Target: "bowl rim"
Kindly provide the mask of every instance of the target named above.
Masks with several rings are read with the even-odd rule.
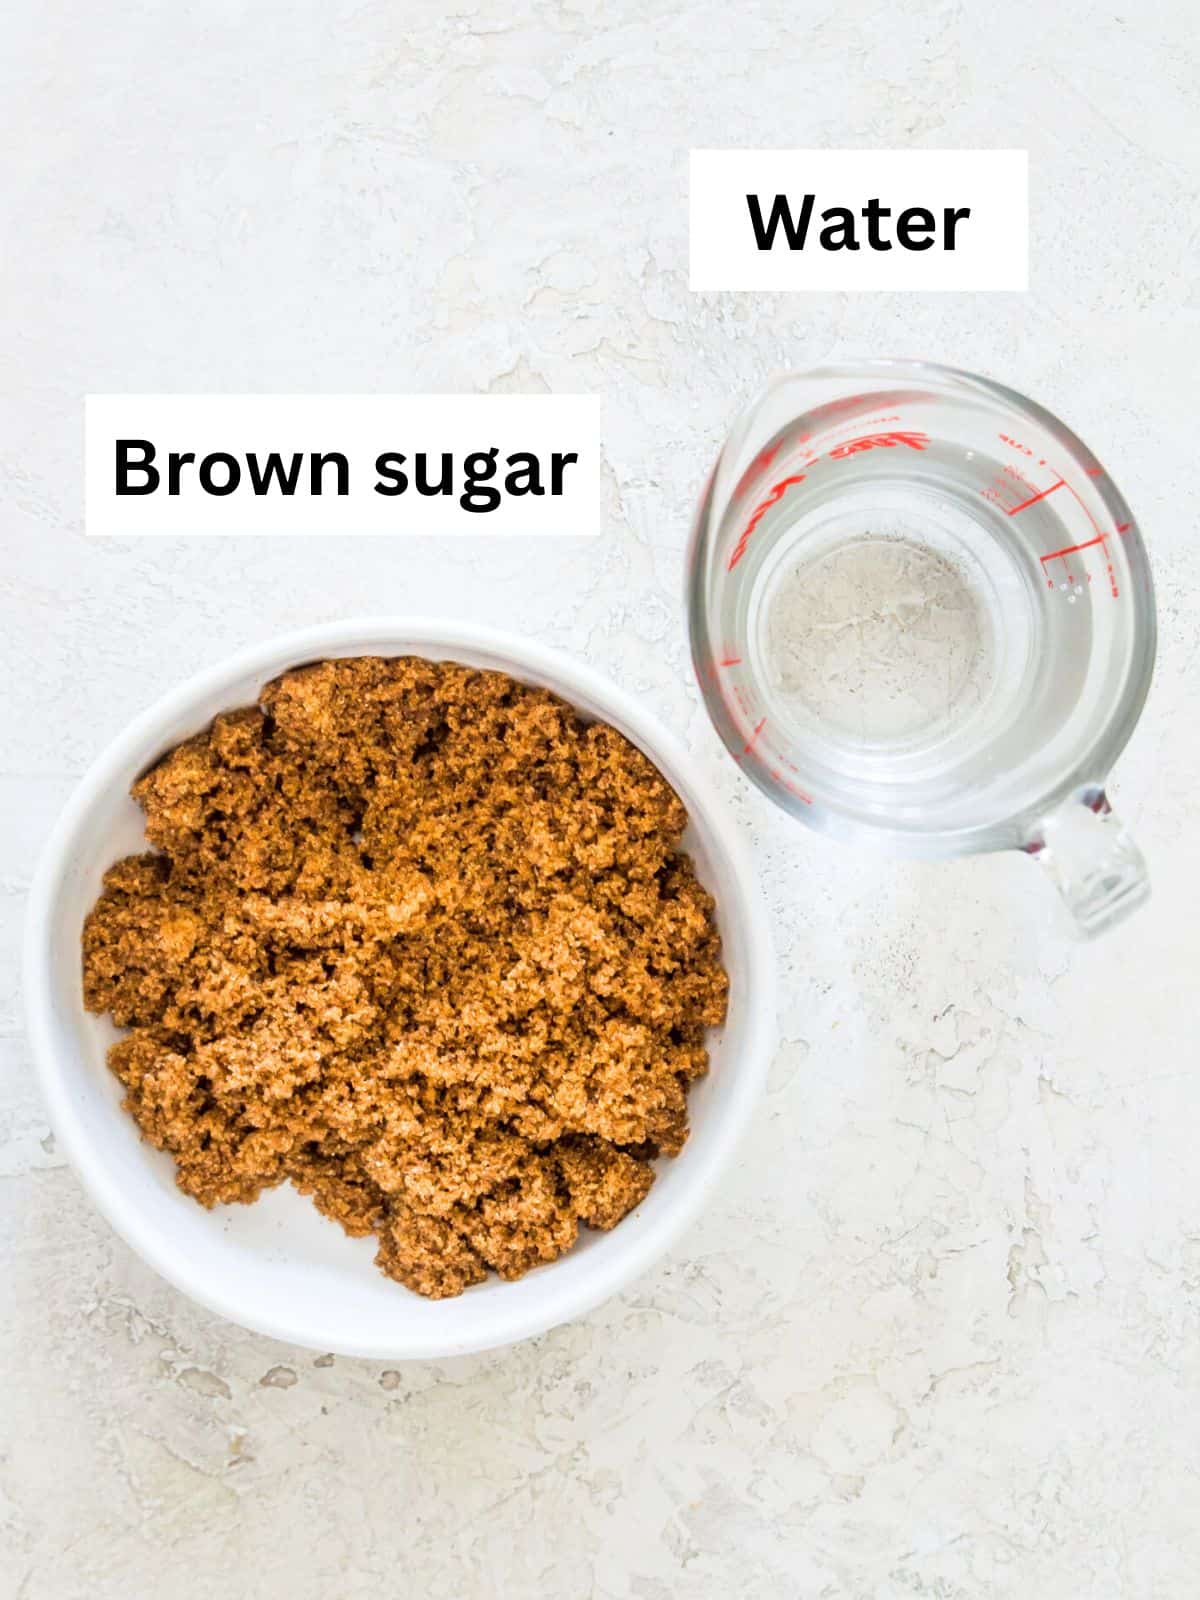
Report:
[[[776,975],[772,936],[758,873],[724,802],[684,745],[631,692],[564,651],[516,633],[475,623],[425,616],[364,615],[276,634],[205,667],[156,699],[102,749],[73,790],[40,854],[27,903],[23,955],[24,1012],[35,1068],[52,1129],[91,1200],[125,1243],[172,1286],[214,1314],[257,1333],[314,1350],[331,1348],[289,1321],[284,1306],[276,1316],[246,1315],[236,1296],[203,1271],[193,1276],[165,1230],[140,1210],[93,1154],[93,1138],[75,1104],[53,1032],[54,912],[75,841],[95,804],[158,731],[188,713],[193,704],[250,675],[276,674],[333,653],[396,638],[396,654],[464,650],[495,654],[498,670],[534,670],[566,700],[584,696],[623,723],[649,758],[669,769],[671,782],[685,787],[689,814],[699,813],[714,848],[729,864],[737,902],[727,913],[740,921],[749,953],[744,1035],[739,1042],[734,1087],[704,1165],[689,1169],[689,1182],[666,1212],[632,1238],[629,1247],[568,1293],[552,1292],[554,1262],[545,1267],[547,1293],[521,1315],[496,1316],[490,1334],[456,1341],[451,1349],[427,1337],[406,1338],[401,1328],[385,1347],[378,1339],[347,1340],[337,1353],[376,1359],[436,1359],[513,1344],[583,1315],[638,1277],[679,1239],[699,1213],[726,1168],[759,1101],[769,1066],[776,1019]]]

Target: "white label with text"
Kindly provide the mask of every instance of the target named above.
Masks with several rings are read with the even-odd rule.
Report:
[[[690,289],[697,291],[732,290],[773,291],[1026,290],[1028,243],[1027,151],[693,150],[690,175]]]
[[[599,532],[599,399],[583,395],[140,395],[88,395],[85,404],[85,531],[92,536],[503,534],[593,535]]]

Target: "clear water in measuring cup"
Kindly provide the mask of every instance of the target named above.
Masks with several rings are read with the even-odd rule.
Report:
[[[868,448],[835,461],[825,453],[802,465],[804,480],[765,509],[736,564],[743,569],[723,591],[722,639],[736,641],[740,701],[761,742],[758,759],[845,809],[919,827],[927,815],[941,828],[982,826],[1031,791],[1076,759],[1130,667],[1130,607],[1119,604],[1124,567],[1117,536],[1089,544],[1092,513],[1050,462],[977,425],[940,435],[930,415],[920,420],[922,447]],[[782,452],[770,477],[793,471]]]

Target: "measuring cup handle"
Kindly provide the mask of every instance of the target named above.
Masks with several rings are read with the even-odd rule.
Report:
[[[1094,785],[1080,789],[1044,818],[1024,848],[1048,870],[1074,919],[1079,937],[1092,938],[1121,920],[1149,898],[1150,886],[1145,860],[1111,808],[1103,789]]]

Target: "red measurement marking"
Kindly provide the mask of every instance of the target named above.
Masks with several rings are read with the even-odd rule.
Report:
[[[830,459],[841,459],[852,454],[880,447],[893,448],[902,445],[917,451],[923,451],[928,446],[928,436],[924,433],[895,431],[857,438],[829,450]]]
[[[1065,560],[1071,554],[1101,545],[1106,564],[1105,572],[1113,599],[1119,598],[1120,592],[1113,563],[1107,549],[1107,535],[1101,531],[1095,538],[1050,553],[1039,558],[1044,570],[1047,562],[1057,559]],[[1075,582],[1068,565],[1066,573],[1066,582],[1071,585]],[[1125,531],[1132,525],[1127,523],[1118,526],[1117,533]],[[1089,584],[1094,580],[1089,572],[1086,576]],[[1052,579],[1047,581],[1049,587],[1053,588],[1054,584]],[[1089,512],[1089,519],[1096,525]]]
[[[797,784],[794,778],[784,773],[774,774],[788,791],[806,804],[810,805],[814,803],[811,796]],[[792,774],[797,772],[793,763],[785,759],[784,763]]]
[[[782,773],[778,768],[770,770],[769,775],[771,779],[782,784],[788,792],[792,794],[805,803],[809,805],[813,804],[812,798]]]
[[[1099,466],[1096,466],[1091,468],[1086,469],[1088,476],[1095,477],[1103,475],[1103,468]]]
[[[1117,534],[1122,534],[1128,531],[1132,526],[1132,522],[1126,522],[1117,525],[1116,530]]]
[[[764,499],[755,509],[733,549],[727,563],[727,570],[732,571],[744,554],[749,541],[755,529],[768,509],[782,498],[788,487],[804,481],[805,474],[787,476],[774,485]]]
[[[1054,552],[1044,555],[1039,558],[1042,564],[1058,558],[1064,558],[1069,555],[1104,543],[1105,535],[1101,534],[1096,538],[1058,550]]]
[[[1013,516],[1048,496],[1064,485],[1065,481],[1060,478],[1057,482],[1048,488],[1036,494],[1014,507],[1008,509],[1007,515]]]
[[[727,656],[717,663],[718,667],[726,668],[741,664],[741,658],[734,656]]]
[[[763,716],[753,730],[750,738],[743,749],[743,754],[751,753],[754,746],[765,725],[767,720],[766,716]]]
[[[1066,486],[1086,514],[1090,523],[1096,531],[1106,560],[1106,573],[1109,580],[1111,594],[1114,599],[1118,598],[1120,593],[1113,564],[1108,552],[1106,542],[1107,534],[1099,525],[1086,504],[1069,482]],[[1118,533],[1127,530],[1131,524],[1116,528]]]
[[[1066,487],[1083,510],[1087,516],[1089,521],[1098,534],[1104,537],[1104,532],[1096,521],[1089,508],[1071,484],[1067,482]]]
[[[999,433],[997,437],[1004,443],[1028,456],[1032,457],[1032,450],[1021,442],[1003,433]],[[1038,464],[1044,464],[1043,461]]]
[[[751,462],[739,480],[733,492],[734,499],[739,498],[749,489],[751,485],[770,464],[781,448],[782,441],[763,449]]]

